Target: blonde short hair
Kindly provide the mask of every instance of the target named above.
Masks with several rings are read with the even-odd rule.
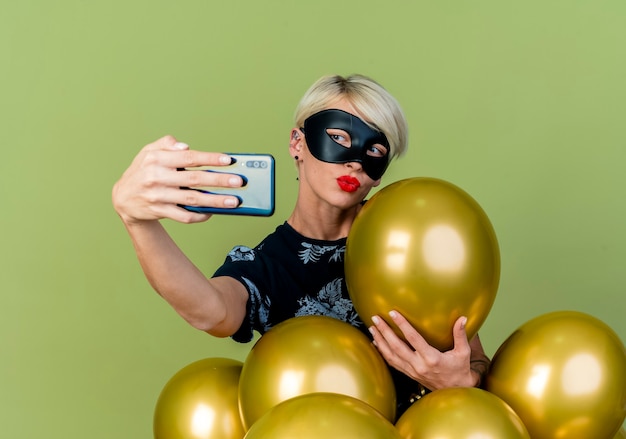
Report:
[[[305,119],[314,114],[325,109],[331,108],[332,103],[338,99],[345,97],[357,110],[369,125],[385,134],[390,146],[390,160],[403,154],[408,146],[408,126],[403,112],[398,102],[390,93],[374,80],[362,75],[355,74],[345,77],[334,75],[324,76],[315,82],[306,92],[296,108],[295,117],[296,126],[303,127]]]

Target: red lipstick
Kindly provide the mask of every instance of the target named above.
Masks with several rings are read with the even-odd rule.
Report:
[[[337,179],[338,184],[341,189],[346,192],[354,192],[358,190],[360,186],[359,180],[349,175],[345,175],[338,178]]]

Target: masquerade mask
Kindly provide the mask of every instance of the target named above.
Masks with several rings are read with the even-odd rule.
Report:
[[[342,110],[330,109],[318,112],[307,118],[304,122],[304,127],[300,129],[305,133],[307,144],[313,156],[319,160],[330,163],[338,163],[357,162],[361,164],[365,173],[374,180],[380,179],[384,173],[389,163],[389,144],[385,135],[381,132],[371,128],[359,118]],[[345,131],[351,138],[350,146],[344,146],[336,142],[327,131],[329,129],[339,129]],[[387,150],[383,156],[377,155],[372,155],[372,147],[376,144],[383,145]]]

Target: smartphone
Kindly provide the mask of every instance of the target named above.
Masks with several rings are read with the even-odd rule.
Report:
[[[202,213],[255,216],[272,216],[275,208],[275,164],[274,157],[269,154],[228,153],[233,159],[233,164],[226,166],[209,166],[198,168],[192,170],[202,170],[206,172],[215,172],[241,175],[246,184],[239,188],[219,188],[215,187],[205,188],[186,188],[192,190],[196,190],[207,193],[225,195],[231,195],[239,198],[240,202],[239,206],[235,208],[221,208],[181,205],[181,207],[193,212]]]

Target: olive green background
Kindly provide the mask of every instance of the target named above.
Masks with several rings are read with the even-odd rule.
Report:
[[[168,229],[199,267],[210,275],[234,244],[254,244],[286,218],[295,199],[296,173],[287,151],[293,111],[304,90],[322,74],[361,72],[377,79],[398,98],[406,112],[411,128],[410,152],[391,167],[382,184],[414,176],[445,178],[466,190],[482,205],[494,225],[501,246],[502,274],[497,300],[480,333],[489,355],[521,324],[548,311],[572,309],[587,312],[608,323],[625,341],[626,235],[625,229],[626,3],[620,0],[425,1],[318,0],[314,2],[264,1],[11,1],[3,0],[0,9],[0,429],[3,438],[150,438],[154,404],[164,384],[178,370],[193,361],[215,355],[243,360],[250,346],[212,338],[189,327],[148,286],[137,263],[129,240],[110,203],[111,187],[143,145],[167,133],[201,150],[271,152],[278,160],[276,216],[266,219],[217,217],[204,224],[186,226],[167,222]]]

